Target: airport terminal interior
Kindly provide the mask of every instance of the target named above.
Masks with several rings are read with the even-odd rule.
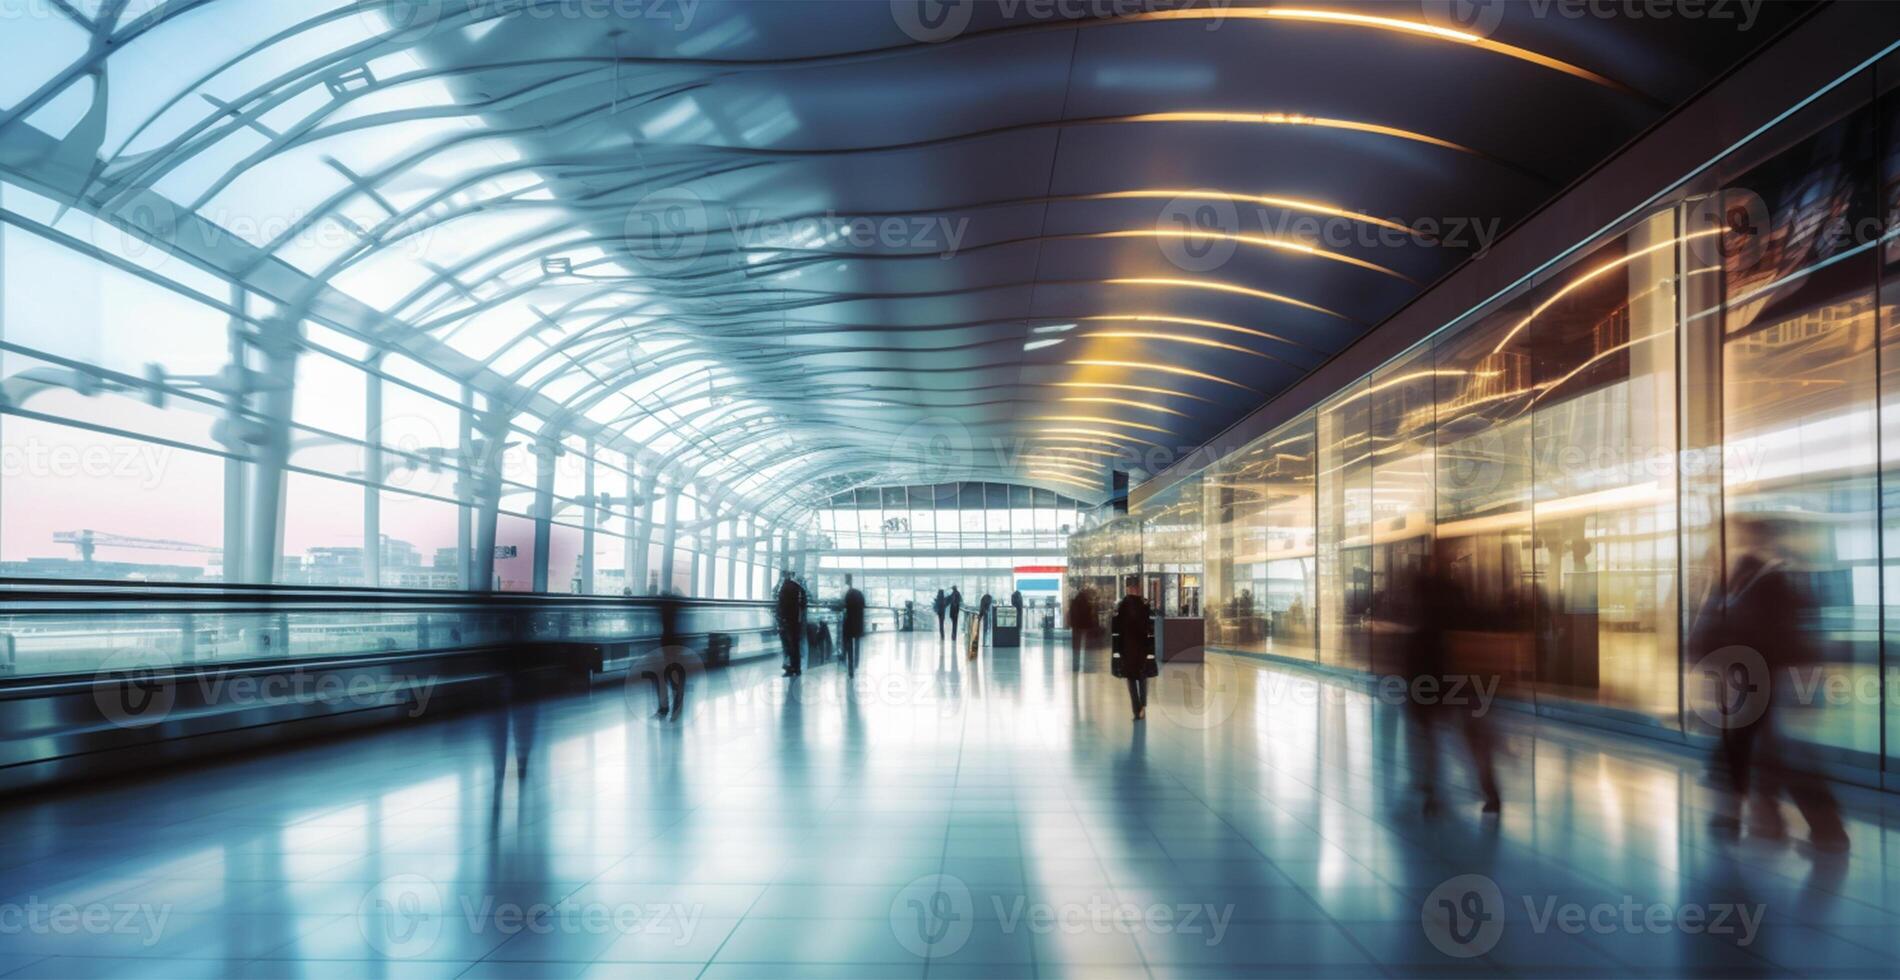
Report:
[[[1900,282],[1900,56],[1900,4],[1820,0],[0,0],[0,978],[767,978],[1900,977]]]

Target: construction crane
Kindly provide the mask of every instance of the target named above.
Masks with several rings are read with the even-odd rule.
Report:
[[[93,563],[95,549],[101,546],[115,548],[139,549],[214,554],[222,554],[222,548],[179,541],[128,536],[85,529],[77,531],[60,531],[53,534],[54,542],[75,545],[81,561],[88,564]]]

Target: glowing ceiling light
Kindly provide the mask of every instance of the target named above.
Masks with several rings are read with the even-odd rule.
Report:
[[[1031,470],[1028,475],[1034,479],[1053,482],[1088,490],[1099,490],[1104,489],[1100,484],[1082,480],[1065,474],[1054,472],[1040,472]]]
[[[1053,386],[1066,388],[1128,391],[1182,398],[1212,404],[1209,400],[1195,395],[1171,389],[1149,386],[1096,382],[1070,382],[1052,382]]]
[[[1090,337],[1148,340],[1189,344],[1238,352],[1261,358],[1279,360],[1272,355],[1238,346],[1200,338],[1141,331],[1097,331],[1086,335]]]
[[[1153,425],[1126,421],[1111,417],[1097,416],[1056,415],[1052,416],[1034,416],[1033,421],[1050,421],[1113,425],[1126,427],[1163,434],[1173,434],[1171,430]]]
[[[1239,244],[1325,259],[1350,265],[1416,284],[1416,280],[1396,271],[1369,261],[1316,247],[1296,240],[1272,236],[1201,229],[1138,229],[1100,232],[1075,233],[1048,237],[1066,239],[1116,239],[1139,238],[1172,239],[1214,239],[1234,242]]]
[[[1100,359],[1077,359],[1066,362],[1073,366],[1119,368],[1137,371],[1156,371],[1186,377],[1190,377],[1236,388],[1255,394],[1262,394],[1258,390],[1246,385],[1213,375],[1189,369],[1167,365]]]
[[[1213,7],[1132,13],[1092,22],[1091,26],[1126,22],[1203,20],[1278,21],[1317,23],[1398,33],[1425,39],[1458,44],[1519,60],[1629,94],[1648,97],[1615,80],[1570,63],[1524,48],[1490,39],[1478,34],[1426,22],[1340,10],[1285,7],[1232,8],[1217,5]]]
[[[1100,396],[1065,396],[1058,400],[1067,403],[1108,404],[1141,409],[1182,417],[1187,417],[1186,413],[1159,405],[1128,399]]]
[[[1486,155],[1470,147],[1419,132],[1382,124],[1280,111],[1252,112],[1228,111],[1168,111],[1113,117],[1108,121],[1135,123],[1218,123],[1305,127],[1366,133],[1422,143],[1478,157]]]
[[[1056,338],[1052,339],[1043,339],[1025,342],[1022,349],[1027,352],[1052,347],[1060,344],[1065,341],[1061,338]]]
[[[1112,440],[1082,440],[1078,438],[1074,441],[1086,441],[1096,444],[1091,446],[1073,445],[1066,443],[1054,443],[1039,447],[1036,451],[1047,452],[1051,451],[1069,454],[1090,455],[1111,458],[1117,458],[1123,455],[1123,452],[1106,450],[1095,447],[1102,445],[1116,445]],[[1032,436],[1032,440],[1053,439],[1069,439],[1075,437]]]
[[[1048,469],[1071,472],[1076,475],[1086,477],[1099,475],[1101,471],[1101,463],[1080,463],[1062,460],[1057,458],[1036,457],[1026,460],[1026,465],[1031,468]]]
[[[1145,313],[1141,314],[1107,314],[1083,317],[1086,322],[1124,322],[1169,324],[1198,327],[1242,334],[1261,338],[1320,353],[1315,348],[1292,339],[1267,332],[1220,321]]]
[[[1098,438],[1106,441],[1105,444],[1118,444],[1122,442],[1132,442],[1153,447],[1160,448],[1159,444],[1128,434],[1097,429],[1065,427],[1048,427],[1040,431],[1053,435],[1086,436]]]
[[[1214,280],[1161,277],[1119,277],[1102,280],[1105,284],[1158,286],[1197,289],[1222,292],[1286,304],[1342,319],[1357,321],[1339,312],[1277,293]]]
[[[1040,334],[1063,333],[1074,329],[1077,324],[1071,323],[1064,323],[1062,324],[1054,324],[1039,326],[1032,328],[1032,333]]]
[[[1080,195],[1078,199],[1093,200],[1163,199],[1198,198],[1256,204],[1264,207],[1279,208],[1350,220],[1388,229],[1417,237],[1416,230],[1402,223],[1310,200],[1277,196],[1245,194],[1212,189],[1141,189],[1136,190]]]

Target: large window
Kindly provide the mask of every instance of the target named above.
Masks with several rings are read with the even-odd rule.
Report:
[[[820,563],[818,597],[829,600],[842,593],[844,574],[849,573],[873,604],[901,608],[906,601],[915,602],[920,615],[927,617],[937,590],[957,586],[972,603],[986,592],[1001,603],[1021,587],[1026,603],[1034,608],[1060,602],[1067,526],[1072,528],[1078,502],[1050,491],[1005,484],[956,483],[924,486],[865,488],[835,496],[815,514],[816,525],[829,541]]]

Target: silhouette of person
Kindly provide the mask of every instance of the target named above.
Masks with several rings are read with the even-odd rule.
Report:
[[[507,668],[500,676],[500,708],[494,714],[492,731],[494,747],[495,779],[498,794],[505,778],[510,731],[512,727],[515,750],[517,780],[526,781],[535,736],[536,722],[534,699],[537,692],[534,679],[529,672]]]
[[[1734,672],[1721,677],[1724,719],[1715,761],[1728,782],[1720,810],[1711,820],[1711,829],[1724,836],[1738,836],[1747,801],[1754,799],[1751,835],[1780,840],[1787,836],[1777,797],[1785,789],[1810,827],[1810,846],[1822,853],[1843,853],[1850,844],[1833,794],[1803,745],[1784,731],[1804,677],[1820,669],[1820,657],[1801,624],[1812,613],[1813,601],[1790,577],[1786,549],[1787,529],[1781,521],[1750,513],[1732,520],[1729,540],[1739,553],[1721,593],[1710,597],[1691,634],[1692,653],[1698,660],[1731,650],[1736,660]]]
[[[1144,720],[1147,695],[1147,680],[1158,675],[1158,664],[1155,659],[1152,610],[1141,592],[1141,579],[1132,575],[1125,578],[1126,593],[1119,603],[1111,622],[1112,673],[1127,680],[1134,720]]]
[[[933,609],[936,615],[940,642],[945,638],[945,616],[949,601],[946,592],[940,588],[937,592],[933,602]]]
[[[846,588],[840,627],[841,654],[847,668],[848,676],[855,676],[862,636],[865,631],[865,620],[866,602],[863,593],[852,585],[852,576],[848,573],[844,579]]]
[[[784,676],[793,677],[802,674],[801,647],[804,632],[806,603],[804,590],[795,580],[791,571],[786,569],[776,598],[776,615],[784,657]]]
[[[1452,634],[1496,619],[1475,610],[1466,593],[1435,554],[1426,557],[1405,591],[1402,614],[1411,630],[1399,648],[1399,674],[1407,681],[1405,713],[1418,746],[1416,769],[1423,812],[1434,815],[1439,809],[1437,778],[1440,727],[1458,720],[1488,814],[1501,811],[1501,797],[1495,774],[1494,741],[1486,716],[1490,706],[1471,697],[1471,690],[1496,690],[1495,685],[1486,686],[1473,671],[1481,665],[1463,662]]]
[[[1089,635],[1096,625],[1096,615],[1090,590],[1085,587],[1076,590],[1071,599],[1068,608],[1068,624],[1071,634],[1071,645],[1073,662],[1078,665],[1082,662]]]
[[[988,637],[991,611],[994,605],[994,601],[991,595],[986,591],[980,598],[976,628],[978,632],[979,642],[986,641]]]
[[[947,606],[950,623],[950,639],[953,645],[957,639],[959,622],[963,601],[959,586],[953,585],[947,600]]]
[[[682,659],[687,653],[681,625],[683,602],[678,589],[669,589],[661,596],[657,607],[660,624],[660,646],[655,659],[654,669],[644,672],[653,685],[658,706],[656,715],[664,717],[671,713],[676,719],[683,710],[686,679],[686,671]],[[668,696],[669,687],[672,693],[670,707]]]
[[[1024,629],[1027,625],[1024,618],[1025,603],[1020,590],[1013,590],[1009,602],[1016,612],[1016,623],[1019,630]]]

